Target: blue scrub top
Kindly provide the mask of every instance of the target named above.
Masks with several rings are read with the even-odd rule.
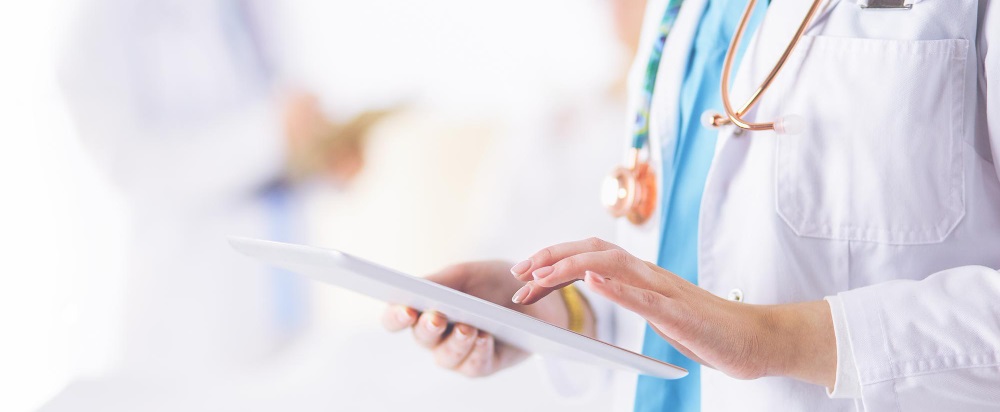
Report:
[[[662,198],[662,222],[663,228],[658,265],[697,285],[698,276],[697,255],[698,227],[701,200],[709,168],[713,158],[718,131],[701,125],[701,116],[707,110],[722,112],[720,81],[724,57],[748,0],[709,0],[695,36],[680,92],[678,133],[672,159],[664,158]],[[689,369],[691,375],[679,380],[665,380],[643,376],[639,378],[634,411],[697,411],[701,410],[700,365],[681,354],[647,326],[643,346],[643,354]],[[734,64],[739,64],[751,35],[763,18],[768,2],[759,1],[748,24],[747,34],[735,57]]]

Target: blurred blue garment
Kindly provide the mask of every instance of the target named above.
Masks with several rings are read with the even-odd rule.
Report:
[[[275,319],[279,328],[286,333],[294,332],[303,326],[306,312],[304,285],[300,276],[283,269],[273,268],[272,273],[272,278],[274,298]],[[266,190],[263,195],[268,205],[269,225],[269,240],[288,242],[294,242],[298,236],[295,232],[295,223],[293,217],[292,191],[285,183],[278,183]]]

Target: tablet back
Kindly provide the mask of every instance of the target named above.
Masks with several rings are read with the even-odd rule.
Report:
[[[441,312],[454,322],[465,323],[490,333],[502,341],[536,354],[563,358],[606,368],[623,370],[666,379],[675,379],[688,375],[686,370],[547,323],[513,310],[429,281],[393,270],[335,250],[262,240],[230,237],[230,245],[239,252],[273,266],[283,268],[319,281],[352,290],[389,303],[405,305],[421,311],[432,310]]]

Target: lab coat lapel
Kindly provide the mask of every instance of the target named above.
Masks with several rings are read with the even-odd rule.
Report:
[[[719,244],[719,239],[712,238],[717,232],[713,229],[724,199],[730,198],[726,192],[726,183],[745,165],[744,161],[755,139],[776,139],[774,131],[744,132],[738,136],[734,132],[739,129],[733,125],[727,125],[720,129],[714,157],[707,179],[701,206],[701,217],[699,221],[699,284],[709,288],[716,273],[712,248]],[[736,73],[730,95],[733,106],[741,106],[767,75],[784,51],[811,5],[811,0],[772,0],[766,14],[757,31],[751,38],[746,52]],[[760,116],[756,107],[743,117],[748,121],[772,121],[777,115],[773,113],[765,113]],[[814,22],[822,19],[826,11],[835,0],[827,0]],[[773,92],[762,97],[762,101],[778,98]],[[790,73],[784,72],[778,74],[779,78]]]
[[[650,132],[649,136],[650,162],[657,175],[657,206],[654,213],[647,222],[640,226],[633,225],[625,219],[618,219],[618,244],[642,260],[656,262],[658,257],[662,226],[661,216],[662,208],[662,169],[673,166],[662,161],[672,162],[677,132],[679,93],[695,33],[707,0],[686,0],[667,39],[658,71],[650,112]],[[655,34],[666,7],[667,1],[659,0],[648,8],[640,51],[630,75],[630,87],[634,94],[642,90],[642,73],[648,60]],[[628,113],[635,113],[634,105]]]
[[[730,94],[732,104],[737,107],[742,105],[750,95],[761,83],[781,56],[807,12],[812,2],[807,0],[772,0],[763,20],[752,37],[740,65],[737,69]],[[713,200],[724,198],[715,196],[712,192],[721,189],[712,182],[727,180],[745,155],[751,139],[775,139],[775,133],[771,131],[744,132],[740,135],[734,134],[738,129],[733,125],[727,125],[720,129],[714,157],[707,179],[705,191],[701,204],[702,229],[706,213],[712,213],[715,205],[710,204]],[[773,121],[778,116],[772,112],[758,117],[759,104],[743,117],[750,121]],[[814,22],[821,20],[825,12],[835,0],[826,0]],[[763,100],[776,98],[773,93],[762,96]],[[705,239],[704,233],[699,234],[703,245],[711,240]],[[702,260],[699,266],[704,266],[706,262]],[[789,73],[785,72],[778,75],[780,77]]]

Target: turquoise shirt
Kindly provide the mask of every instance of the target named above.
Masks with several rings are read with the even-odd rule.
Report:
[[[722,112],[720,81],[725,54],[748,0],[709,0],[696,33],[680,91],[678,133],[675,147],[664,152],[673,154],[671,158],[664,157],[662,200],[662,220],[663,230],[658,265],[697,285],[698,276],[697,255],[698,226],[701,200],[709,168],[713,158],[718,131],[701,125],[701,116],[707,110]],[[700,365],[681,354],[647,326],[643,347],[643,354],[687,368],[691,375],[679,380],[665,380],[643,376],[638,381],[635,405],[635,411],[697,411],[701,410]],[[753,32],[763,18],[768,2],[759,0],[734,63],[738,64]]]

